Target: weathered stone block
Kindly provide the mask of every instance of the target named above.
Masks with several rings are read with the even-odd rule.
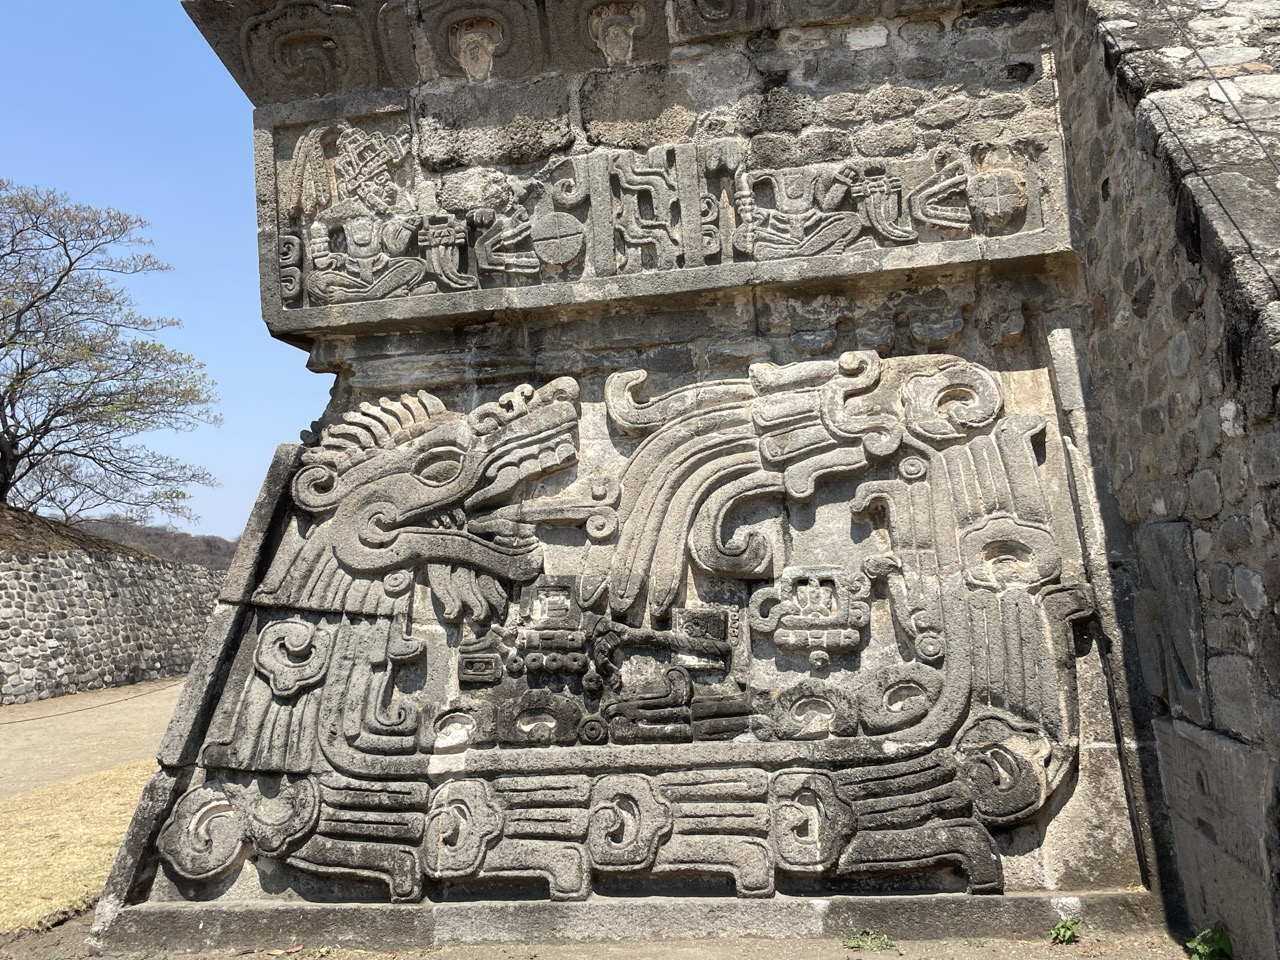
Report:
[[[414,99],[418,156],[425,170],[441,170],[480,165],[521,165],[545,161],[552,153],[573,143],[570,125],[570,90],[564,79],[552,76],[496,87],[473,83],[458,87],[439,85],[419,88]]]
[[[1178,722],[1160,721],[1155,724],[1162,776],[1174,823],[1176,847],[1193,926],[1198,929],[1221,920],[1227,924],[1237,953],[1269,959],[1277,956],[1277,918],[1270,880],[1271,851],[1276,841],[1276,761],[1264,752],[1220,735]],[[1221,890],[1231,890],[1231,897],[1220,896]]]
[[[1174,716],[1184,716],[1196,723],[1207,724],[1210,717],[1205,668],[1205,642],[1190,525],[1184,522],[1165,521],[1145,523],[1138,533],[1138,545],[1144,568],[1151,582],[1151,589],[1139,594],[1134,605],[1135,628],[1141,651],[1140,665],[1149,693],[1167,702]]]

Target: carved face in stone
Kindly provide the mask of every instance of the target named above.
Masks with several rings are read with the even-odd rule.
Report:
[[[371,176],[358,182],[355,187],[355,191],[358,198],[372,209],[381,212],[394,207],[399,197],[400,190],[388,170],[383,169],[376,172]]]
[[[356,256],[371,255],[377,252],[378,238],[377,221],[369,217],[357,217],[347,221],[344,225],[344,231],[348,247],[348,252]]]
[[[639,4],[602,4],[591,11],[589,26],[591,38],[603,53],[610,67],[620,67],[629,63],[634,54],[635,36],[644,27],[645,19],[644,7]]]
[[[512,581],[531,580],[541,569],[541,551],[533,526],[519,519],[519,487],[576,462],[577,385],[564,377],[540,389],[524,386],[466,415],[450,412],[426,393],[367,404],[325,430],[319,446],[308,451],[293,484],[294,500],[334,532],[329,541],[339,561],[349,570],[369,574],[445,561]]]
[[[626,65],[632,60],[635,34],[643,27],[646,18],[644,8],[640,4],[609,3],[598,6],[592,11],[589,24],[590,33],[595,43],[604,54],[610,66]]]
[[[502,41],[503,33],[501,25],[487,17],[474,17],[455,24],[450,30],[450,50],[471,82],[487,81],[491,75],[496,51]]]

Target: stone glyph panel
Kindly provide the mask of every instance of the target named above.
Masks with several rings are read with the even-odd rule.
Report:
[[[748,143],[735,139],[659,145],[643,151],[597,148],[584,155],[556,158],[526,179],[488,167],[431,177],[416,169],[408,124],[389,134],[345,123],[312,127],[299,138],[290,162],[281,165],[283,223],[280,244],[281,301],[288,310],[390,299],[595,281],[653,271],[711,271],[688,282],[719,286],[742,282],[743,265],[826,258],[828,274],[849,273],[843,255],[1041,230],[1039,166],[1024,145],[971,145],[968,150],[943,148],[913,161],[848,155],[816,164],[752,167]]]
[[[200,898],[229,884],[251,859],[336,884],[379,881],[383,897],[407,902],[504,878],[536,879],[554,900],[573,900],[668,873],[723,877],[745,898],[797,889],[892,888],[896,882],[983,893],[1004,889],[1000,834],[1035,819],[1074,776],[1079,746],[1072,620],[1092,613],[1051,393],[1041,372],[999,373],[960,358],[931,355],[886,359],[865,351],[795,364],[754,364],[745,377],[690,384],[650,398],[643,369],[612,374],[600,400],[585,401],[573,378],[520,387],[468,411],[451,410],[426,391],[362,403],[326,427],[300,455],[287,524],[248,605],[229,676],[199,757],[200,771],[158,835],[171,896]]]
[[[422,328],[507,311],[685,295],[757,284],[784,284],[967,263],[1035,258],[1068,249],[1059,124],[1051,109],[1054,65],[1037,43],[1046,23],[1026,9],[991,20],[878,20],[871,26],[796,27],[767,42],[729,37],[688,49],[666,63],[635,64],[626,52],[651,34],[609,32],[655,22],[643,4],[612,4],[595,28],[601,43],[619,47],[605,71],[497,70],[503,56],[534,56],[534,44],[508,43],[516,27],[473,17],[449,34],[455,70],[400,92],[333,105],[324,101],[261,110],[262,147],[264,306],[276,334],[306,340],[326,332]],[[933,57],[958,83],[939,90],[919,55]]]

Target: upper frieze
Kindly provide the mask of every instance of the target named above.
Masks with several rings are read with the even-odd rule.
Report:
[[[251,101],[257,106],[337,95],[403,88],[454,76],[476,82],[527,79],[545,75],[606,69],[666,61],[675,47],[694,45],[716,38],[822,24],[867,22],[901,16],[919,17],[941,10],[961,12],[996,6],[998,0],[967,0],[961,4],[936,0],[560,0],[362,0],[182,0],[185,8]]]

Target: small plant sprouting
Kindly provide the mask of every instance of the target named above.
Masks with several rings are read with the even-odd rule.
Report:
[[[1190,939],[1186,945],[1192,960],[1233,960],[1234,956],[1232,944],[1228,934],[1220,921]]]
[[[1069,945],[1078,942],[1079,936],[1079,931],[1082,921],[1078,918],[1063,918],[1053,925],[1050,930],[1050,939],[1053,944],[1060,945]]]
[[[876,951],[888,949],[894,945],[892,940],[885,934],[865,929],[853,936],[845,938],[842,942],[844,947],[850,950],[859,950]]]
[[[976,937],[967,937],[963,940],[967,947],[976,948],[984,947],[986,943],[985,939]]]

